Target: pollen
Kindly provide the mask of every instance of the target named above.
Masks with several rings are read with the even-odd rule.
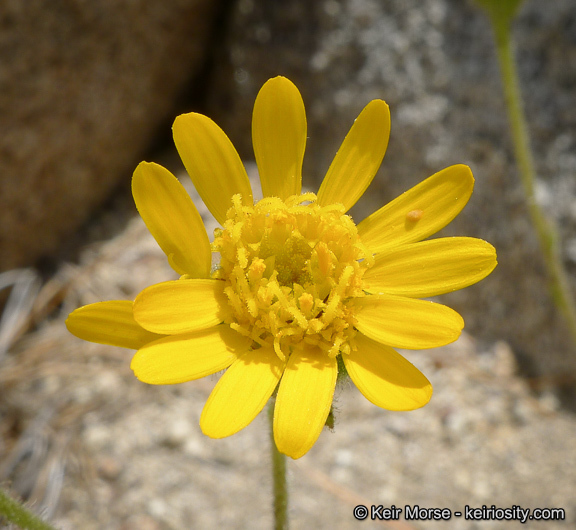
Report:
[[[406,215],[406,221],[414,223],[422,219],[424,213],[423,210],[419,209],[409,211]]]
[[[227,283],[224,290],[232,310],[226,323],[238,332],[252,339],[254,348],[270,346],[283,361],[294,351],[312,344],[331,357],[354,350],[355,322],[352,302],[354,298],[364,296],[362,277],[366,269],[372,266],[373,258],[362,244],[354,224],[342,205],[319,206],[312,192],[283,199],[272,197],[265,198],[252,207],[244,206],[239,194],[234,197],[223,228],[216,230],[212,250],[220,254],[220,263],[212,276]]]

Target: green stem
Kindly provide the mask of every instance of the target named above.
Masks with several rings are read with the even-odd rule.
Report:
[[[268,405],[268,414],[271,438],[271,451],[273,479],[274,511],[275,530],[288,530],[288,492],[286,476],[286,456],[278,451],[275,443],[273,431],[274,406],[275,400],[271,399]]]
[[[495,14],[489,13],[496,40],[498,58],[502,76],[505,98],[514,146],[515,155],[520,176],[523,185],[532,222],[536,230],[550,279],[550,290],[554,302],[564,315],[574,342],[576,343],[576,306],[568,277],[564,268],[558,242],[559,238],[556,228],[546,217],[536,202],[534,186],[535,180],[535,172],[527,125],[522,103],[522,99],[512,47],[510,24],[511,18],[505,21]]]
[[[23,529],[36,530],[56,530],[52,526],[44,522],[21,504],[10,497],[0,488],[0,519],[4,518],[8,521],[13,523]]]

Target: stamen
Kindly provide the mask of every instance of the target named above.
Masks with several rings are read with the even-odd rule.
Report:
[[[314,304],[314,298],[310,293],[306,292],[301,295],[298,299],[300,308],[304,315],[310,315],[312,311]]]
[[[275,197],[265,198],[253,207],[244,206],[239,195],[234,196],[222,230],[216,230],[212,250],[221,254],[220,266],[212,276],[226,281],[225,293],[231,306],[231,314],[226,321],[232,328],[253,340],[255,347],[271,346],[280,359],[285,360],[296,349],[313,346],[318,348],[331,358],[354,350],[354,318],[350,305],[354,297],[363,296],[363,275],[365,270],[373,264],[374,259],[359,239],[356,227],[341,205],[318,206],[315,194],[306,193],[298,196],[292,196],[283,201]]]

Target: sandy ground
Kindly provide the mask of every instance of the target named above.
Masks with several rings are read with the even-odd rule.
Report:
[[[267,529],[272,527],[269,437],[265,413],[239,434],[224,440],[204,438],[197,424],[202,408],[218,376],[176,386],[154,387],[137,382],[128,366],[133,352],[84,342],[69,335],[64,326],[65,315],[79,305],[107,299],[132,298],[145,286],[175,277],[162,253],[138,217],[112,240],[86,248],[78,265],[65,264],[35,297],[33,312],[38,327],[13,342],[0,364],[0,481],[61,529],[143,530],[196,528]],[[429,405],[411,413],[386,412],[369,403],[350,383],[338,389],[335,432],[326,429],[313,449],[298,461],[288,460],[291,528],[452,528],[456,529],[571,528],[576,524],[576,463],[573,442],[576,436],[576,417],[560,409],[553,392],[532,393],[528,382],[518,376],[513,353],[504,342],[482,347],[465,333],[455,344],[436,350],[404,353],[432,382],[436,391]],[[474,521],[466,517],[466,507],[562,508],[566,514],[563,522]],[[404,510],[397,521],[356,521],[353,510],[356,505],[394,507]],[[448,508],[452,515],[448,522],[405,519],[406,506],[425,508]]]

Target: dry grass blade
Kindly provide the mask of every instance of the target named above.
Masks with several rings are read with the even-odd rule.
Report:
[[[41,281],[37,273],[31,269],[14,269],[0,274],[0,291],[10,286],[12,288],[0,320],[0,362],[10,347],[28,328],[31,313],[38,293],[41,285]]]

